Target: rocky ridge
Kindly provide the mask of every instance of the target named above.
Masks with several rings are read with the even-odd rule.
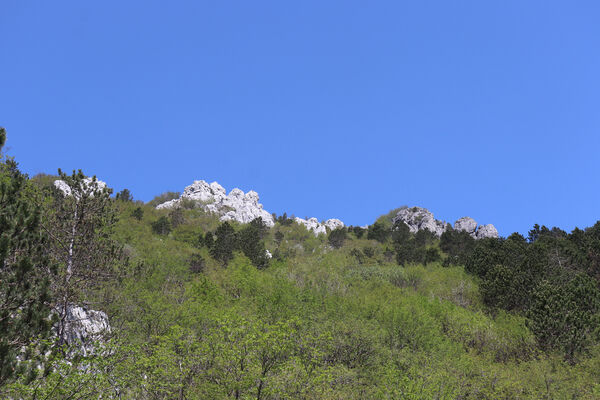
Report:
[[[329,219],[325,222],[321,223],[315,218],[304,219],[296,217],[295,222],[306,227],[310,231],[311,231],[317,236],[321,234],[327,234],[327,230],[334,230],[338,228],[342,228],[346,225],[339,219]]]
[[[263,205],[259,203],[259,197],[256,191],[250,191],[246,193],[237,188],[233,189],[227,194],[225,189],[221,185],[216,182],[209,184],[203,180],[197,180],[185,188],[183,194],[178,198],[161,204],[156,207],[158,209],[167,209],[180,207],[183,202],[188,201],[194,202],[196,207],[199,207],[209,212],[220,215],[220,221],[236,221],[242,223],[248,223],[256,218],[260,217],[268,227],[274,227],[274,220],[272,215],[263,209]]]
[[[400,222],[405,223],[409,228],[410,232],[415,233],[420,230],[426,229],[432,232],[439,237],[448,229],[449,224],[444,221],[435,219],[433,214],[427,209],[419,207],[402,207],[393,219],[393,223]],[[453,229],[468,232],[474,239],[493,238],[498,238],[498,232],[493,224],[478,225],[476,221],[469,217],[462,217],[455,222]]]

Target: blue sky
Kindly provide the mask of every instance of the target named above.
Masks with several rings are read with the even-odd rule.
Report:
[[[216,180],[228,189],[257,190],[267,211],[324,219],[337,217],[349,224],[364,224],[400,205],[419,205],[430,209],[438,218],[451,221],[468,214],[481,223],[494,223],[504,236],[514,231],[526,233],[535,222],[565,229],[593,225],[600,217],[600,3],[593,1],[562,2],[550,1],[388,1],[217,2],[195,1],[37,1],[3,0],[0,9],[0,124],[8,130],[8,149],[28,174],[79,168],[108,182],[114,189],[130,188],[135,198],[147,201],[164,190],[179,191],[196,179]]]

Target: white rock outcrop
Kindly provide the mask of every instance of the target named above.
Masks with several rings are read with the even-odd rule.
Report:
[[[484,225],[480,225],[477,229],[476,235],[476,239],[493,238],[498,238],[499,236],[498,232],[494,225],[490,224],[486,224]]]
[[[327,229],[332,230],[344,227],[344,223],[338,219],[329,219],[323,223],[321,223],[315,218],[304,219],[296,217],[295,222],[306,227],[308,230],[313,232],[315,236],[322,234],[327,234]]]
[[[103,311],[98,311],[75,305],[67,306],[64,320],[62,328],[62,332],[58,333],[58,326],[54,327],[55,331],[59,336],[60,341],[68,345],[73,351],[85,356],[93,353],[95,344],[104,340],[111,331],[108,316]]]
[[[158,209],[166,209],[179,207],[183,201],[191,201],[195,202],[197,207],[203,208],[206,211],[219,215],[221,221],[236,221],[242,223],[248,223],[256,218],[260,217],[268,227],[274,226],[274,220],[271,214],[263,209],[263,205],[259,203],[259,195],[254,191],[250,191],[246,193],[237,188],[232,189],[228,195],[225,190],[221,185],[216,182],[209,184],[203,180],[198,180],[186,187],[179,199],[171,200],[161,204],[156,207]]]
[[[462,231],[466,231],[468,233],[472,236],[475,237],[477,228],[477,222],[473,219],[469,217],[463,217],[459,219],[454,223],[454,230]]]
[[[439,237],[447,230],[448,223],[434,218],[433,214],[424,208],[418,207],[404,207],[399,210],[397,214],[393,219],[394,223],[400,221],[405,223],[409,227],[410,232],[414,233],[420,230],[427,229],[434,233]],[[482,225],[478,225],[474,219],[469,217],[463,217],[454,222],[454,229],[468,232],[474,239],[493,238],[499,238],[498,232],[493,224]]]
[[[410,232],[415,233],[420,230],[427,229],[439,237],[442,233],[446,231],[447,225],[445,222],[436,220],[431,212],[424,208],[418,207],[404,207],[399,210],[397,214],[393,219],[393,223],[400,222],[404,222],[409,228]]]
[[[455,222],[454,226],[454,230],[465,231],[472,237],[476,239],[493,238],[497,238],[499,237],[497,229],[492,224],[480,225],[478,226],[476,221],[469,217],[463,217]]]

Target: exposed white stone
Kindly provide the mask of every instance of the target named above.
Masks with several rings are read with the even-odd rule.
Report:
[[[473,219],[469,217],[463,217],[459,219],[454,223],[454,229],[458,231],[465,231],[471,235],[473,237],[475,237],[476,232],[477,228],[477,222]]]
[[[299,224],[304,225],[308,230],[313,232],[317,236],[321,234],[327,234],[327,229],[332,230],[346,226],[341,220],[337,219],[330,219],[321,224],[315,217],[306,220],[301,218],[296,217],[295,222]]]
[[[409,207],[402,207],[393,219],[394,224],[399,221],[405,223],[409,228],[410,232],[415,233],[420,230],[427,229],[439,237],[442,233],[446,231],[447,225],[445,222],[435,219],[432,213],[425,208],[417,207],[407,208]]]
[[[330,230],[334,230],[339,228],[343,228],[345,226],[343,222],[341,220],[337,219],[329,219],[323,224]]]
[[[99,341],[103,341],[111,331],[108,316],[103,311],[97,311],[74,305],[69,305],[66,309],[62,330],[59,334],[59,338],[61,342],[66,344],[75,351],[85,356],[91,354],[94,350],[94,344]],[[59,327],[54,326],[55,333]]]
[[[403,207],[393,219],[394,224],[398,221],[404,222],[413,234],[420,230],[427,229],[439,236],[447,230],[447,223],[434,218],[433,214],[426,209],[419,207]],[[467,231],[474,239],[480,239],[489,237],[498,238],[498,233],[495,227],[490,224],[477,226],[477,222],[473,219],[469,217],[463,217],[454,222],[454,229],[460,231]]]
[[[485,224],[487,225],[481,225],[477,228],[476,237],[477,239],[492,238],[498,238],[498,232],[494,225],[490,224]]]
[[[191,185],[187,186],[179,199],[172,200],[161,204],[156,207],[158,209],[169,209],[178,207],[183,200],[192,201],[196,202],[197,206],[209,212],[219,215],[221,221],[236,221],[242,223],[248,223],[256,218],[260,217],[268,227],[274,226],[274,221],[272,215],[268,212],[264,210],[262,204],[259,203],[259,195],[254,191],[250,191],[246,193],[237,188],[232,189],[228,195],[223,187],[216,182],[209,184],[203,180],[197,180]]]

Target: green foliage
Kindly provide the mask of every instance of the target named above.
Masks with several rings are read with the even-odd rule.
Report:
[[[40,343],[49,332],[50,299],[49,286],[50,273],[54,272],[54,265],[45,253],[44,248],[47,238],[40,225],[40,209],[26,196],[27,184],[27,177],[20,173],[15,162],[7,159],[0,167],[0,387],[21,375],[29,379],[35,376],[35,369],[28,369],[29,363],[17,363],[17,356],[33,361],[42,349],[38,346],[31,347],[31,343]],[[0,149],[5,141],[5,131],[0,128]]]
[[[143,209],[141,207],[137,207],[129,214],[137,220],[140,221],[143,219],[144,213]]]
[[[600,324],[600,319],[598,314],[600,310],[600,292],[596,284],[588,277],[582,274],[577,274],[565,284],[552,283],[545,280],[539,282],[533,293],[532,304],[528,311],[529,325],[543,349],[562,349],[566,359],[571,363],[575,362],[577,356],[595,340],[598,336]]]
[[[375,240],[381,243],[385,243],[391,234],[391,230],[382,222],[377,222],[368,227],[367,237],[368,239]]]
[[[210,248],[211,255],[223,265],[227,265],[232,258],[233,260],[233,251],[237,249],[238,242],[236,233],[233,227],[227,222],[223,222],[217,229],[214,234],[215,238],[214,244]]]
[[[170,219],[166,216],[163,215],[155,221],[151,223],[152,228],[153,232],[159,235],[165,235],[169,234],[172,230],[172,225]]]
[[[333,248],[338,249],[343,246],[344,243],[347,237],[347,232],[345,228],[337,228],[329,233],[328,238],[328,242]]]
[[[269,264],[269,259],[266,253],[264,242],[262,240],[266,234],[268,229],[261,218],[259,217],[252,221],[239,231],[237,238],[237,247],[243,252],[245,256],[249,258],[254,266],[260,269],[266,268]]]
[[[115,198],[117,199],[115,200],[126,202],[131,202],[133,201],[133,197],[128,189],[123,189],[123,190],[117,193]]]
[[[177,192],[165,192],[161,194],[156,196],[149,202],[147,204],[152,207],[155,207],[161,204],[171,200],[178,199],[181,193]]]

